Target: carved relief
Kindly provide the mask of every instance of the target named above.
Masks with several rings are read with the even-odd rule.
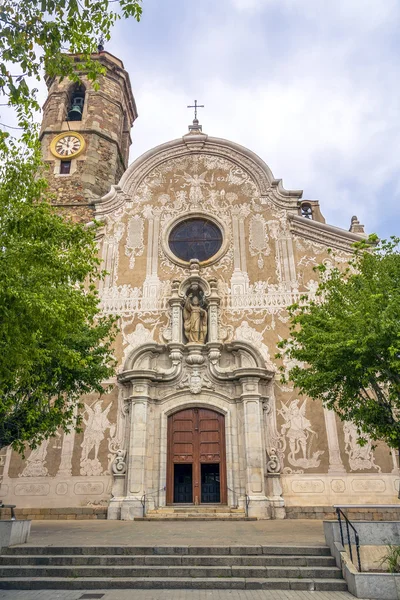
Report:
[[[32,450],[28,458],[27,457],[26,465],[19,477],[44,477],[48,476],[48,470],[46,466],[46,460],[47,450],[50,440],[51,439],[46,439],[36,448]]]
[[[260,214],[252,215],[249,226],[249,248],[252,256],[257,256],[258,258],[257,264],[261,270],[264,266],[264,257],[268,256],[271,251],[268,241],[267,227],[265,219]]]
[[[16,496],[45,496],[49,494],[50,488],[49,484],[36,484],[19,484],[15,485],[14,492]]]
[[[296,493],[322,493],[325,488],[325,483],[321,480],[316,479],[314,480],[300,480],[292,481],[291,484],[292,491]]]
[[[241,325],[237,327],[234,336],[235,340],[241,340],[251,344],[260,352],[265,361],[267,368],[274,371],[276,370],[271,360],[269,353],[268,347],[264,344],[263,339],[263,335],[255,329],[250,326],[247,321],[242,321]]]
[[[135,264],[135,257],[143,254],[144,246],[144,240],[143,236],[144,230],[144,224],[143,219],[136,215],[129,220],[128,225],[127,237],[125,247],[125,254],[130,258],[129,265],[130,269],[133,269]]]
[[[366,444],[362,446],[358,443],[359,437],[355,423],[345,421],[343,427],[345,446],[345,450],[349,458],[350,471],[370,469],[375,469],[379,472],[381,472],[381,467],[375,464],[375,460],[372,448],[372,440],[366,435],[362,435],[366,440]]]
[[[183,388],[188,387],[190,392],[194,394],[199,394],[202,390],[203,387],[210,389],[213,389],[210,379],[202,372],[198,369],[194,368],[192,371],[187,373],[182,380],[178,386],[178,388]]]
[[[85,413],[83,417],[83,423],[85,424],[84,437],[81,445],[82,453],[80,464],[80,471],[81,475],[96,476],[103,474],[103,468],[98,457],[100,445],[105,436],[105,430],[110,429],[110,436],[113,437],[115,430],[115,425],[111,424],[108,419],[108,414],[111,408],[111,404],[102,412],[102,399],[94,403],[93,408],[85,403]],[[91,458],[88,456],[94,451]]]
[[[152,331],[148,330],[143,324],[139,323],[136,326],[133,332],[127,334],[126,331],[130,325],[130,321],[126,321],[122,320],[122,326],[121,330],[125,347],[124,350],[123,361],[124,363],[129,354],[136,348],[140,346],[149,342],[154,342],[154,334],[155,326]]]
[[[325,451],[313,451],[314,443],[318,437],[317,433],[311,428],[311,423],[306,417],[307,398],[299,407],[299,399],[294,399],[288,406],[281,402],[282,407],[278,412],[283,418],[285,422],[282,426],[281,431],[281,435],[289,444],[289,448],[288,461],[292,466],[304,468],[317,468],[320,464],[320,457]]]

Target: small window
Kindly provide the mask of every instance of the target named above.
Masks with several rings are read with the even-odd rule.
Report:
[[[71,161],[69,160],[62,160],[60,164],[60,174],[66,175],[70,174],[71,166]]]
[[[310,204],[302,204],[301,209],[301,216],[302,216],[309,219],[313,219],[312,208]]]

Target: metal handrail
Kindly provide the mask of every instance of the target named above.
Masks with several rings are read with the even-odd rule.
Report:
[[[245,497],[245,507],[246,513],[245,511],[246,517],[247,519],[249,510],[248,512],[250,502],[250,498],[248,494],[246,492]]]
[[[150,496],[157,494],[161,491],[165,491],[166,487],[165,486],[161,488],[152,492],[144,493],[141,498],[141,502],[143,510],[142,515],[143,515],[143,519],[146,515],[146,499],[149,495]]]
[[[10,509],[11,515],[11,519],[12,521],[16,520],[16,518],[14,510],[16,507],[16,505],[9,505],[3,504],[1,500],[0,501],[0,509]]]
[[[238,498],[240,495],[241,494],[232,489],[228,486],[227,485],[227,490],[231,491],[234,495],[234,502],[235,506],[233,508],[237,509],[239,506]]]
[[[360,547],[359,536],[357,531],[354,526],[339,506],[335,506],[339,524],[341,537],[342,546],[345,547],[343,531],[341,516],[342,515],[345,521],[346,525],[347,536],[347,540],[349,548],[350,559],[353,563],[353,555],[350,534],[350,528],[353,530],[355,539],[357,556],[358,564],[358,568],[359,572],[362,572],[360,554]]]

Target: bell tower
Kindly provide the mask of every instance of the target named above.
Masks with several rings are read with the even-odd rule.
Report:
[[[92,56],[105,68],[105,74],[100,76],[97,82],[97,89],[80,68],[80,55],[74,56],[77,71],[80,77],[80,83],[75,83],[66,78],[62,80],[54,77],[47,77],[48,96],[43,108],[43,118],[40,136],[44,161],[49,165],[48,178],[51,192],[55,194],[54,204],[60,207],[76,221],[92,221],[94,209],[94,201],[108,192],[113,184],[117,183],[128,166],[129,150],[131,143],[130,130],[137,116],[136,104],[132,92],[129,76],[125,70],[122,61],[104,50]]]

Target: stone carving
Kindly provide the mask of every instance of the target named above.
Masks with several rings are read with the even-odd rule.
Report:
[[[320,464],[320,456],[325,452],[321,451],[312,452],[313,441],[318,437],[316,432],[311,427],[311,422],[305,417],[307,403],[307,399],[303,400],[303,405],[299,406],[299,399],[295,399],[287,406],[282,401],[282,409],[277,411],[285,421],[281,429],[281,435],[285,437],[289,443],[289,447],[288,462],[293,466],[304,468],[317,468]]]
[[[292,491],[296,493],[322,493],[325,488],[325,483],[321,480],[316,479],[314,480],[303,480],[305,481],[298,480],[292,481],[291,484]]]
[[[346,421],[343,426],[345,450],[349,458],[350,471],[370,469],[375,469],[379,472],[381,472],[381,467],[375,464],[375,459],[373,455],[372,442],[370,438],[366,435],[362,435],[367,441],[365,445],[361,446],[358,442],[359,437],[356,426],[354,423]]]
[[[96,476],[103,474],[103,469],[98,457],[100,445],[105,436],[105,430],[110,429],[110,436],[113,437],[115,430],[115,425],[111,424],[108,418],[108,414],[111,408],[111,404],[102,412],[102,400],[98,400],[94,405],[93,408],[85,403],[85,413],[83,420],[86,427],[84,431],[84,438],[81,445],[82,449],[82,454],[80,464],[80,471],[81,475]],[[94,457],[89,459],[89,455],[94,448]]]
[[[31,484],[19,484],[15,485],[14,492],[15,496],[45,496],[49,494],[50,490],[50,484]]]
[[[74,487],[75,494],[80,495],[91,495],[93,494],[97,495],[103,493],[104,489],[104,485],[101,481],[99,482],[89,483],[81,482],[77,482]]]
[[[344,492],[346,488],[344,480],[340,479],[333,479],[331,482],[331,488],[334,493],[342,493]]]
[[[143,254],[144,246],[144,240],[143,236],[144,228],[144,224],[143,219],[136,215],[129,220],[128,226],[127,237],[125,248],[125,253],[130,259],[129,265],[130,269],[133,269],[135,264],[135,257]]]
[[[261,270],[264,266],[264,257],[269,255],[271,251],[268,241],[267,228],[266,221],[260,214],[256,214],[251,218],[249,226],[249,243],[250,255],[258,257],[257,265]]]
[[[235,332],[234,339],[244,341],[253,345],[260,353],[264,359],[268,369],[275,371],[275,367],[272,363],[269,353],[268,347],[263,343],[263,337],[262,333],[253,328],[249,325],[247,321],[242,321],[241,325],[237,328]]]
[[[211,382],[207,376],[198,369],[194,368],[192,371],[186,374],[178,386],[178,388],[182,388],[189,387],[190,392],[194,394],[199,394],[204,386],[209,389],[213,389]]]
[[[28,458],[27,457],[26,465],[19,477],[44,477],[48,476],[48,470],[46,466],[46,458],[48,445],[50,441],[49,439],[45,439],[36,449],[32,450]]]
[[[267,468],[267,472],[270,473],[279,473],[281,470],[281,465],[277,452],[278,451],[274,448],[270,448],[269,452],[268,453]]]
[[[377,492],[384,492],[386,489],[386,485],[384,481],[380,479],[373,479],[369,478],[364,480],[358,479],[353,479],[351,484],[353,491],[358,492],[370,493]]]
[[[134,331],[128,334],[125,333],[126,328],[130,323],[126,321],[123,321],[123,326],[121,329],[125,346],[124,350],[123,361],[124,362],[132,350],[142,345],[150,342],[154,342],[154,333],[155,327],[153,327],[152,331],[148,330],[142,323],[138,323]]]
[[[120,449],[116,451],[116,454],[115,459],[112,465],[112,472],[117,475],[121,475],[126,473],[126,464],[125,460],[126,454],[126,450]]]
[[[189,342],[204,344],[207,333],[207,311],[200,305],[201,297],[198,290],[198,287],[192,286],[186,298],[183,310],[183,319],[185,335]]]
[[[56,487],[56,494],[59,495],[63,495],[67,494],[68,490],[68,486],[67,483],[63,482],[62,483],[58,483]]]

